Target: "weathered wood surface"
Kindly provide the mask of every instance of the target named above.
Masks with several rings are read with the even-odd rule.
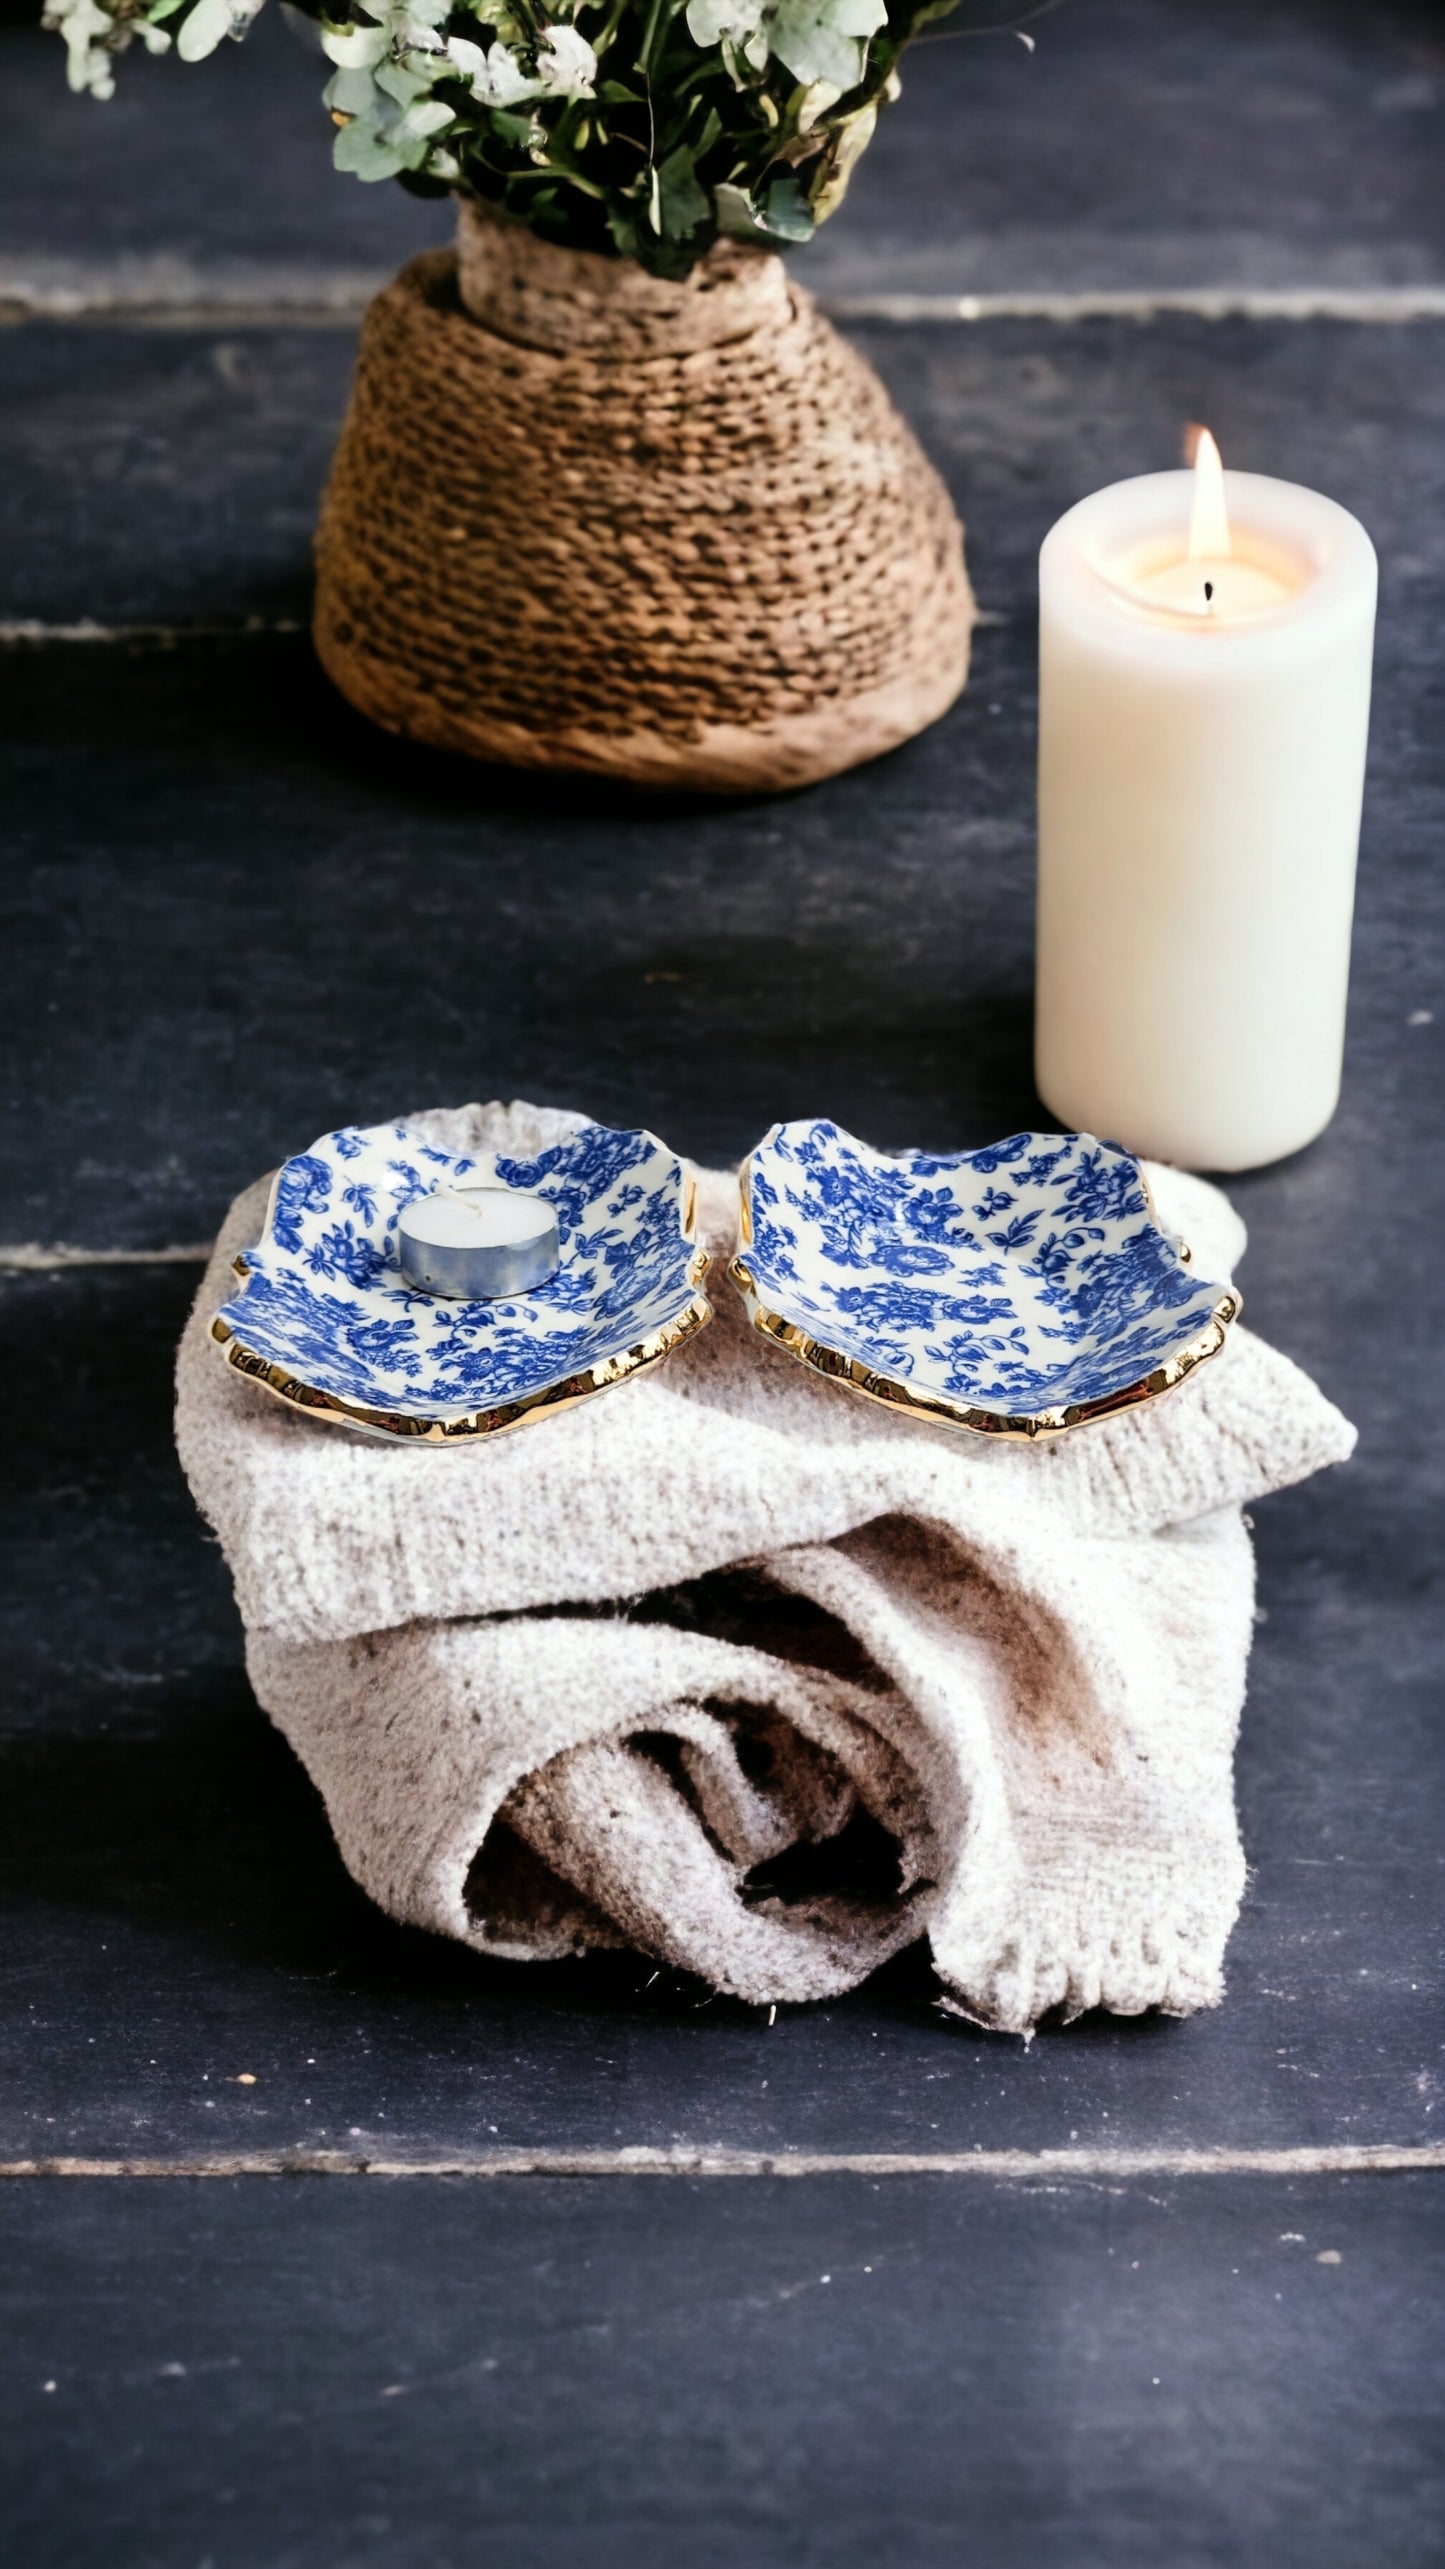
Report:
[[[1187,0],[1070,0],[1010,17],[990,0],[965,0],[905,64],[903,100],[884,115],[843,210],[821,230],[800,271],[828,294],[1077,292],[1225,286],[1237,290],[1445,285],[1439,170],[1445,107],[1445,36],[1434,0]],[[65,95],[57,39],[34,32],[31,0],[10,0],[0,107],[0,289],[52,300],[118,292],[133,300],[354,298],[421,245],[447,236],[449,209],[334,176],[321,91],[326,70],[270,8],[245,42],[196,67],[127,58],[115,100],[105,107]]]
[[[920,2569],[1317,2569],[1323,2561],[1435,2569],[1442,2499],[1441,2239],[1429,2225],[1429,2179],[1011,2187],[932,2180],[760,2182],[129,2184],[16,2189],[0,2210],[5,2275],[33,2314],[25,2339],[0,2338],[0,2390],[28,2457],[7,2491],[7,2534],[27,2569],[107,2562],[276,2569],[465,2569],[481,2558],[504,2569],[826,2569],[889,2560]]]
[[[1313,482],[1359,509],[1383,557],[1379,669],[1345,1106],[1319,1146],[1242,1184],[1250,1318],[1310,1367],[1363,1430],[1350,1468],[1257,1510],[1262,1610],[1239,1772],[1251,1880],[1222,2012],[1187,2024],[1087,2022],[1021,2047],[940,2020],[915,1957],[842,2006],[756,2017],[632,1962],[510,1970],[389,1925],[345,1879],[309,1784],[248,1697],[225,1570],[192,1511],[169,1449],[169,1358],[197,1270],[181,1261],[0,1273],[6,1392],[0,1736],[0,2162],[163,2166],[166,2180],[22,2178],[0,2191],[7,2526],[27,2569],[131,2559],[160,2569],[565,2564],[911,2562],[1281,2569],[1440,2559],[1438,2174],[1310,2175],[1333,2154],[1439,2154],[1441,2081],[1441,1159],[1445,325],[1204,318],[1022,320],[859,331],[960,501],[984,609],[973,686],[946,723],[880,767],[778,804],[654,805],[413,756],[354,723],[318,679],[304,639],[309,526],[351,363],[346,312],[438,219],[397,194],[331,179],[308,64],[269,12],[246,49],[192,74],[135,60],[110,110],[65,98],[56,40],[0,25],[0,283],[91,310],[0,330],[0,626],[36,629],[0,660],[6,830],[4,1237],[148,1254],[202,1241],[246,1179],[336,1120],[503,1090],[649,1119],[704,1158],[739,1153],[775,1115],[824,1107],[881,1141],[978,1142],[1029,1119],[1033,553],[1051,518],[1088,487],[1171,459],[1185,418],[1208,417],[1233,461]],[[1439,15],[1421,7],[1077,0],[1033,30],[926,55],[810,273],[830,293],[1429,288],[1443,280]],[[198,2164],[620,2165],[635,2146],[722,2164],[885,2159],[830,2178],[186,2180]],[[907,2177],[906,2160],[952,2154],[1034,2175]]]

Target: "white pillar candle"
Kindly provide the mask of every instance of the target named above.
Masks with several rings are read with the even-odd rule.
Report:
[[[1196,469],[1122,482],[1078,504],[1050,531],[1041,553],[1037,1087],[1059,1120],[1162,1160],[1225,1171],[1260,1165],[1302,1147],[1327,1125],[1338,1098],[1369,700],[1377,573],[1373,547],[1359,522],[1327,498],[1271,478],[1220,471],[1212,440],[1202,440]]]

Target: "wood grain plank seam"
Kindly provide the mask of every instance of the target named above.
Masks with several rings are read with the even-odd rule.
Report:
[[[107,624],[91,618],[54,622],[37,619],[0,619],[0,648],[21,650],[56,645],[174,647],[210,640],[227,640],[299,634],[308,629],[300,618],[269,618],[253,615],[231,619],[178,624],[147,622]]]
[[[817,293],[818,306],[834,320],[904,325],[977,324],[1011,320],[1080,321],[1113,318],[1147,321],[1166,316],[1296,323],[1323,320],[1390,326],[1445,319],[1445,281],[1398,286],[1259,288],[1216,286],[962,293],[895,291]],[[115,325],[144,329],[351,329],[386,278],[381,274],[336,282],[303,277],[266,295],[251,289],[232,298],[200,284],[167,297],[105,283],[49,288],[0,275],[0,325],[33,322]]]
[[[70,622],[35,619],[0,619],[0,650],[23,651],[77,645],[168,650],[207,641],[227,642],[303,635],[309,628],[303,618],[268,618],[253,615],[232,620],[176,624],[153,623],[105,624],[90,618]],[[974,629],[1000,627],[1014,620],[1002,611],[975,608]],[[21,1263],[32,1244],[19,1244],[15,1249],[0,1248],[0,1265]]]
[[[0,1272],[41,1273],[82,1268],[168,1264],[206,1264],[211,1254],[211,1244],[174,1244],[152,1249],[108,1249],[92,1250],[63,1244],[21,1243],[0,1246]]]
[[[332,2152],[303,2148],[207,2153],[169,2157],[44,2156],[0,2162],[0,2179],[55,2178],[219,2178],[287,2176],[463,2179],[663,2177],[726,2178],[797,2178],[842,2175],[875,2178],[931,2176],[1010,2182],[1099,2181],[1226,2176],[1298,2177],[1334,2174],[1350,2176],[1445,2170],[1445,2144],[1404,2147],[1373,2145],[1201,2150],[1096,2149],[885,2152],[750,2151],[724,2148],[529,2149],[413,2156]]]
[[[1445,318],[1444,282],[1404,287],[1253,289],[1220,286],[1183,289],[1090,289],[1071,293],[1019,292],[956,295],[912,292],[844,293],[819,298],[832,319],[852,322],[878,321],[901,325],[951,323],[975,324],[1007,320],[1073,321],[1117,318],[1147,322],[1160,317],[1182,316],[1214,321],[1235,319],[1292,323],[1333,320],[1369,325],[1397,325]]]

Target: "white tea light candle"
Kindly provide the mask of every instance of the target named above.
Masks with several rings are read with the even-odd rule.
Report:
[[[553,1207],[541,1197],[520,1190],[457,1186],[415,1199],[398,1216],[399,1255],[403,1274],[418,1289],[457,1299],[498,1299],[533,1289],[553,1273],[559,1261],[558,1225]]]
[[[1222,472],[1213,440],[1203,436],[1195,469],[1122,482],[1076,505],[1048,534],[1040,558],[1039,872],[1036,1082],[1060,1121],[1176,1164],[1233,1171],[1300,1149],[1327,1125],[1338,1097],[1369,702],[1377,574],[1370,538],[1349,512],[1311,491],[1260,476]]]

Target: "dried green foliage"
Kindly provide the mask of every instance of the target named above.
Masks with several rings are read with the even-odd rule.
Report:
[[[336,126],[335,165],[366,181],[395,177],[423,191],[462,190],[495,205],[549,239],[630,257],[660,276],[682,277],[722,233],[777,245],[804,241],[840,200],[884,98],[895,93],[897,56],[922,22],[946,14],[955,0],[558,0],[546,11],[533,0],[349,0],[349,15],[328,19],[315,4],[304,10],[333,69],[323,96]],[[248,28],[262,0],[49,0],[45,22],[66,38],[72,87],[108,97],[114,57],[138,35],[148,48],[197,60]]]

